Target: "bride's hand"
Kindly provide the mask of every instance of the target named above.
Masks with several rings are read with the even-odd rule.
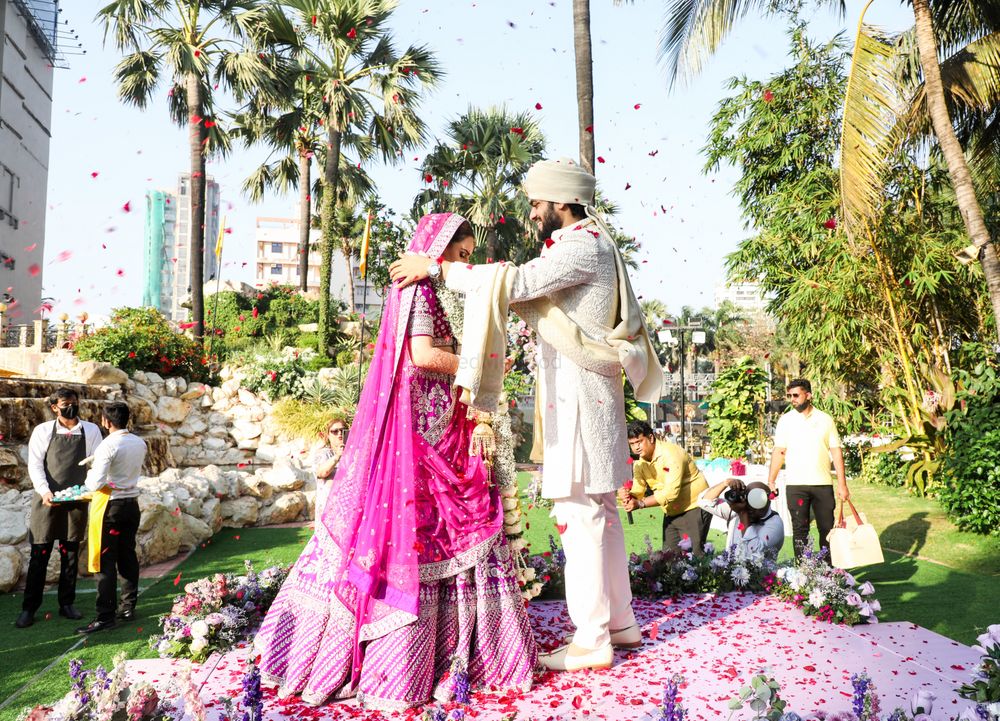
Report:
[[[389,266],[390,278],[402,288],[428,277],[427,271],[432,262],[427,257],[412,253],[404,253]]]
[[[515,364],[515,360],[511,357],[507,357],[505,361],[504,370],[505,374],[509,373]]]

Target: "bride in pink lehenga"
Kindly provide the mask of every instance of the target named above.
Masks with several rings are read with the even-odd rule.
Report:
[[[345,449],[324,508],[319,510],[315,533],[292,570],[256,636],[262,674],[281,684],[282,695],[299,694],[312,705],[355,695],[365,708],[394,711],[436,700],[453,701],[457,679],[466,674],[470,687],[530,688],[537,652],[504,533],[501,499],[482,458],[468,453],[474,425],[452,384],[458,365],[451,328],[432,285],[426,281],[401,289],[389,288],[371,365]],[[431,257],[466,263],[475,243],[468,221],[455,214],[434,214],[422,218],[407,250]]]

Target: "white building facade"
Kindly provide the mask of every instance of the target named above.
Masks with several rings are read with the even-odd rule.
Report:
[[[260,288],[272,285],[286,285],[300,287],[299,248],[299,223],[297,219],[285,218],[257,217],[256,222],[255,238],[256,246],[255,285]],[[381,307],[381,295],[373,288],[369,286],[366,294],[357,259],[352,259],[351,270],[354,280],[354,302],[349,301],[350,292],[347,267],[342,254],[338,252],[333,259],[331,277],[331,296],[341,300],[357,313],[377,314]],[[307,292],[318,294],[320,289],[321,254],[318,249],[309,253],[307,277]],[[322,233],[317,229],[310,229],[310,245],[318,248]]]
[[[0,302],[8,306],[7,317],[13,324],[23,324],[37,318],[36,310],[41,303],[51,124],[53,70],[57,57],[56,21],[59,3],[55,0],[0,0],[0,157]]]

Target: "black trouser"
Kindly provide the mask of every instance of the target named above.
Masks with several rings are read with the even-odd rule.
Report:
[[[140,567],[136,552],[136,537],[140,520],[140,511],[136,499],[109,500],[103,520],[100,570],[97,574],[97,618],[101,621],[114,620],[117,608],[117,580],[119,573],[123,579],[121,601],[121,609],[134,609],[137,601]]]
[[[821,549],[829,549],[828,534],[833,527],[836,502],[832,485],[787,485],[786,490],[786,498],[791,521],[795,558],[801,557],[803,546],[809,542],[810,512],[815,516]]]
[[[22,609],[34,614],[42,605],[47,570],[53,547],[53,542],[31,545]],[[75,599],[78,570],[79,542],[59,541],[55,545],[61,561],[58,589],[58,603],[60,607],[72,605]]]
[[[707,540],[712,514],[700,508],[694,508],[680,514],[672,516],[664,515],[662,530],[663,551],[674,551],[679,550],[679,545],[684,535],[688,537],[692,545],[692,553],[699,557],[704,553],[703,548]]]

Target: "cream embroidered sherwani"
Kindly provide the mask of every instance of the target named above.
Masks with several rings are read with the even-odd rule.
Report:
[[[596,494],[614,491],[630,478],[624,409],[623,379],[620,371],[609,376],[582,368],[539,336],[537,354],[545,447],[542,495],[551,499],[568,496],[574,481],[581,481],[587,493]],[[613,322],[618,296],[614,249],[609,239],[594,236],[594,226],[583,221],[553,233],[553,245],[544,250],[538,258],[512,269],[515,275],[511,287],[510,304],[547,296],[592,339],[603,340],[603,333]],[[473,268],[454,263],[448,272],[447,287],[460,292],[476,291],[479,279]]]
[[[560,530],[566,555],[566,595],[570,615],[578,629],[573,641],[584,648],[598,648],[609,643],[609,628],[618,630],[634,624],[623,536],[614,493],[629,477],[623,382],[620,370],[608,376],[585,369],[538,336],[539,391],[544,433],[543,496],[555,501],[552,513]],[[511,304],[546,296],[593,340],[604,340],[608,328],[613,325],[619,297],[614,245],[586,220],[553,233],[553,243],[536,259],[515,268],[509,298]],[[446,286],[462,293],[478,292],[488,275],[477,273],[475,266],[450,265]]]

